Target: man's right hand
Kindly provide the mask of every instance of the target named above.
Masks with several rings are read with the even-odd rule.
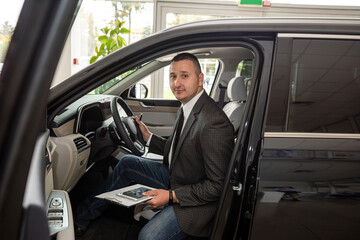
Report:
[[[146,142],[148,141],[151,134],[151,133],[148,129],[146,125],[136,116],[135,115],[135,119],[139,126],[139,128],[143,136],[144,141]]]

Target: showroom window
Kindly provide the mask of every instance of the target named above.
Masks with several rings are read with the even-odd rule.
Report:
[[[73,65],[73,73],[78,71],[89,65],[92,56],[96,55],[95,48],[100,46],[102,42],[98,38],[105,35],[102,29],[105,28],[111,29],[115,27],[115,22],[118,18],[123,23],[121,27],[129,30],[131,32],[120,34],[124,41],[124,46],[131,44],[151,34],[152,33],[153,1],[117,1],[95,0],[86,0],[88,1],[83,1],[71,33],[72,35],[71,39],[73,47],[72,52],[74,59],[78,59],[77,64]],[[77,29],[80,31],[73,31]]]
[[[0,74],[2,69],[5,58],[10,42],[13,33],[16,25],[17,21],[19,15],[24,1],[22,0],[18,0],[14,1],[10,1],[12,2],[4,1],[0,4]]]
[[[174,26],[185,23],[191,22],[204,20],[208,20],[224,18],[228,18],[228,16],[224,16],[208,15],[198,15],[192,14],[172,13],[167,13],[166,16],[166,28]]]
[[[347,133],[359,133],[360,121],[360,40],[307,39],[280,38],[277,53],[272,82],[266,128],[266,131],[275,132],[279,132],[283,131],[290,132]]]

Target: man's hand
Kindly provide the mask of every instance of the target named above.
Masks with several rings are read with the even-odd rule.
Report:
[[[151,133],[148,129],[146,125],[140,120],[139,119],[136,115],[135,118],[135,119],[139,126],[139,128],[143,136],[144,141],[147,142],[151,134]]]
[[[152,207],[156,208],[164,205],[168,203],[169,201],[169,192],[170,191],[161,189],[157,189],[155,190],[151,190],[143,193],[144,196],[154,196],[152,199],[144,203],[152,205]]]

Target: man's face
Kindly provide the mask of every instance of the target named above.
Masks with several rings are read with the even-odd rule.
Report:
[[[203,77],[204,79],[203,73],[196,74],[195,68],[193,62],[190,60],[181,60],[183,61],[172,62],[170,68],[170,87],[173,93],[178,100],[185,104],[189,101],[200,92],[203,88]]]

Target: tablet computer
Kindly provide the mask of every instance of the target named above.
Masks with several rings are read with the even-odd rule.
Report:
[[[152,190],[151,188],[140,186],[142,187],[136,187],[136,188],[121,192],[120,192],[116,194],[118,196],[127,198],[134,201],[145,201],[150,199],[154,197],[152,196],[143,196],[143,193],[148,191]]]

